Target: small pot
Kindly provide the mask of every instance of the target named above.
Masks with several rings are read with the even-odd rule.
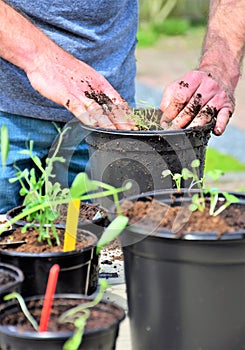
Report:
[[[194,350],[201,349],[214,350],[218,349],[227,350],[243,350],[245,342],[245,308],[244,301],[245,279],[245,228],[233,233],[227,232],[221,236],[214,232],[202,232],[201,226],[198,232],[192,232],[180,237],[169,230],[155,226],[147,226],[137,222],[129,226],[121,235],[123,250],[132,345],[133,350],[160,350],[164,349],[179,350]],[[157,191],[129,198],[133,201],[148,201],[152,197],[164,205],[179,206],[190,203],[190,197],[188,193],[179,195],[172,191]],[[240,198],[240,203],[230,205],[234,208],[241,208],[243,215],[235,220],[241,221],[245,210],[245,194],[235,194]]]
[[[56,289],[57,293],[74,293],[91,295],[97,289],[99,270],[98,256],[95,249],[98,239],[93,233],[83,230],[78,230],[78,238],[81,234],[84,239],[88,241],[88,246],[80,250],[75,250],[67,252],[41,253],[18,252],[6,249],[7,250],[0,249],[0,262],[7,263],[16,266],[22,270],[25,278],[20,289],[21,293],[24,297],[34,295],[40,295],[45,293],[46,285],[50,269],[55,264],[59,264],[60,268],[59,278]]]
[[[21,314],[15,322],[7,321],[7,326],[3,325],[5,316],[7,317],[20,311],[19,304],[15,301],[13,301],[1,306],[0,325],[0,345],[1,349],[16,350],[62,350],[65,341],[72,336],[73,332],[68,330],[58,331],[50,331],[40,333],[32,330],[26,331],[16,328],[16,324],[22,320]],[[98,317],[102,311],[105,318],[97,328],[90,329],[86,329],[84,333],[82,343],[79,347],[79,349],[86,350],[111,350],[115,349],[121,321],[125,318],[125,311],[120,307],[108,301],[101,301],[97,306],[91,309],[97,311]],[[53,308],[55,312],[59,310],[59,298],[62,298],[62,302],[63,310],[70,301],[75,299],[75,305],[81,304],[81,300],[90,300],[81,295],[69,294],[62,294],[60,295],[55,295]],[[27,308],[34,314],[35,304],[40,302],[40,297],[35,296],[35,297],[25,299],[27,305],[33,305]],[[107,313],[113,314],[113,321],[107,324],[105,321]]]
[[[18,268],[12,265],[1,263],[0,264],[0,301],[2,301],[3,296],[11,292],[15,291],[19,291],[21,283],[23,282],[24,278],[22,271]]]

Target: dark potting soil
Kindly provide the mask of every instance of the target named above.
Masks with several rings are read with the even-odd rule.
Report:
[[[115,238],[114,240],[105,247],[102,249],[102,253],[101,264],[103,265],[107,265],[105,264],[111,265],[113,261],[117,260],[122,261],[123,259],[123,254],[120,240],[118,239],[120,238]]]
[[[53,245],[52,246],[45,242],[38,242],[39,233],[35,231],[35,230],[31,228],[25,233],[21,233],[22,227],[18,227],[10,235],[6,236],[1,239],[1,243],[7,243],[10,241],[14,242],[17,241],[25,241],[25,244],[15,245],[14,246],[6,245],[7,246],[2,245],[1,248],[3,250],[10,250],[18,252],[39,253],[47,253],[62,252],[64,243],[64,230],[60,229],[57,230],[60,241],[60,246],[55,245],[55,240],[53,237],[52,241]],[[94,239],[92,236],[88,237],[87,235],[83,235],[81,230],[77,234],[76,250],[81,250],[86,246],[94,244]]]
[[[107,218],[107,211],[98,204],[95,204],[83,202],[81,202],[80,206],[79,217],[79,221],[84,222],[90,222],[94,220],[95,216],[99,213],[101,214],[101,217]],[[60,216],[60,217],[53,222],[56,224],[60,224],[65,225],[67,216],[68,204],[63,204],[59,206]],[[18,208],[14,208],[10,211],[8,213],[9,218],[12,218],[21,212],[22,208],[23,207],[16,207]],[[24,218],[20,220],[24,222],[25,222],[25,218]]]
[[[245,231],[245,214],[244,207],[238,204],[230,206],[217,216],[209,216],[209,204],[206,205],[204,212],[196,211],[192,213],[189,209],[189,204],[182,206],[170,206],[154,199],[147,201],[138,201],[134,203],[130,201],[125,201],[122,206],[123,214],[129,217],[130,224],[136,224],[142,226],[153,226],[154,230],[162,228],[173,232],[179,237],[191,232],[201,232],[199,233],[217,232],[218,237],[226,232]]]
[[[121,320],[123,316],[123,311],[119,309],[111,304],[101,302],[90,309],[91,314],[87,321],[85,329],[91,331],[99,329],[105,329],[119,320]],[[76,299],[58,298],[53,301],[51,314],[48,326],[48,331],[55,332],[65,332],[74,331],[74,327],[73,323],[59,323],[58,320],[59,316],[68,310],[80,304],[88,302],[88,300],[84,299]],[[27,331],[34,331],[34,330],[30,323],[22,312],[19,306],[17,306],[18,309],[11,313],[0,317],[0,324],[6,326],[12,325],[18,327],[18,330],[22,332]],[[43,302],[43,298],[39,300],[33,300],[27,302],[27,307],[38,324],[39,324]]]
[[[99,211],[102,217],[106,216],[106,211],[97,204],[87,203],[81,202],[80,206],[79,219],[81,221],[89,221],[87,222],[93,221],[96,215],[97,215]],[[67,213],[68,205],[64,205],[66,204],[60,206],[60,219],[55,223],[63,224],[67,223],[66,222]]]
[[[4,271],[0,269],[0,287],[2,287],[10,283],[15,281],[14,277],[9,274],[9,273]]]

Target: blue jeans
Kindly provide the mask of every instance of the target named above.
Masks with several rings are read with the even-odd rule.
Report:
[[[34,164],[27,154],[20,154],[21,151],[28,149],[28,141],[33,140],[34,144],[33,151],[44,163],[46,158],[51,155],[54,142],[57,138],[59,134],[57,127],[61,129],[66,126],[64,123],[54,123],[47,121],[0,112],[0,127],[4,124],[7,126],[9,135],[10,149],[7,161],[7,165],[3,168],[0,161],[0,213],[5,213],[12,208],[22,204],[23,198],[19,195],[20,186],[19,182],[9,183],[9,178],[14,178],[17,171],[16,167],[22,170],[33,168]],[[71,183],[78,172],[85,171],[89,173],[88,152],[87,145],[83,140],[83,130],[81,126],[79,129],[79,140],[75,140],[67,134],[66,141],[61,147],[60,155],[66,159],[66,163],[61,163],[57,162],[55,169],[55,181],[59,181],[63,187],[68,187]]]

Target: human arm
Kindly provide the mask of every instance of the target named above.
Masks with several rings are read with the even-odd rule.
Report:
[[[94,70],[93,68],[69,54],[55,43],[39,29],[32,24],[30,20],[1,0],[0,1],[0,56],[4,59],[24,70],[33,88],[47,98],[65,107],[85,124],[109,128],[126,129],[130,129],[134,126],[130,119],[125,118],[125,114],[130,114],[128,105],[103,76]]]
[[[224,131],[235,108],[235,103],[234,94],[240,75],[242,60],[244,55],[245,35],[245,0],[239,0],[235,2],[227,0],[211,0],[210,4],[209,19],[200,62],[196,70],[187,73],[185,76],[166,87],[160,106],[163,112],[161,123],[165,127],[171,124],[171,128],[181,128],[187,126],[205,125],[212,117],[216,117],[216,124],[213,131],[217,135],[221,135]]]

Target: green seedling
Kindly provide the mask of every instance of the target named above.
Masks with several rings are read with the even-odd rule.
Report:
[[[16,292],[12,292],[12,293],[5,295],[3,298],[4,301],[8,301],[12,300],[17,299],[20,305],[21,309],[23,313],[30,323],[34,329],[34,330],[38,331],[38,324],[36,320],[35,320],[30,312],[27,307],[24,299],[20,294]]]
[[[121,192],[130,188],[132,184],[128,183],[120,189],[96,180],[90,180],[85,172],[77,174],[70,188],[62,188],[59,182],[51,181],[55,179],[55,174],[53,174],[53,170],[55,162],[63,162],[66,160],[62,157],[58,157],[58,152],[61,146],[63,135],[69,129],[67,128],[61,132],[57,145],[52,157],[46,159],[46,166],[43,166],[41,160],[35,154],[33,150],[34,141],[30,141],[28,149],[21,152],[21,154],[26,154],[31,158],[35,166],[39,171],[41,175],[37,177],[35,168],[22,170],[18,169],[15,177],[10,179],[10,183],[19,182],[21,186],[20,195],[24,197],[23,204],[23,210],[17,215],[5,224],[1,226],[0,234],[11,225],[24,218],[28,223],[21,229],[24,234],[28,228],[33,227],[39,234],[38,241],[46,241],[52,246],[52,238],[54,238],[58,246],[60,243],[57,230],[54,222],[60,217],[60,205],[69,203],[74,200],[87,201],[108,196],[112,196],[118,216],[121,214],[118,195]]]
[[[134,122],[134,126],[136,130],[144,131],[149,130],[162,130],[162,129],[159,122],[159,116],[156,109],[152,107],[147,106],[149,107],[143,109],[139,109],[133,108],[132,112],[131,114],[126,116],[127,119],[131,118]]]
[[[203,178],[199,179],[197,170],[200,165],[200,161],[197,159],[192,161],[191,165],[192,171],[186,168],[183,168],[181,173],[177,173],[173,174],[169,169],[163,171],[162,174],[163,177],[171,176],[176,185],[177,191],[181,191],[181,183],[182,179],[184,180],[191,179],[191,183],[189,187],[189,190],[195,186],[197,186],[199,190],[198,193],[191,194],[191,203],[189,208],[192,211],[200,210],[198,211],[203,212],[207,203],[205,195],[209,195],[209,201],[210,205],[209,212],[210,216],[217,216],[230,205],[239,202],[239,199],[235,195],[225,192],[221,192],[217,189],[213,188],[205,188],[203,185],[207,176],[211,178],[216,181],[218,181],[219,177],[225,174],[220,170],[214,170],[207,172]],[[222,194],[225,201],[222,205],[217,208],[218,203],[220,194]]]
[[[222,204],[219,208],[215,210],[216,207],[219,199],[219,191],[216,189],[209,189],[208,192],[210,196],[210,208],[209,212],[211,216],[217,216],[229,206],[232,204],[240,202],[239,201],[239,200],[235,195],[227,193],[228,192],[222,192],[223,197],[224,195],[225,200],[224,204]]]
[[[175,184],[178,191],[182,190],[181,189],[181,186],[182,180],[186,180],[191,179],[190,189],[196,185],[199,185],[203,183],[203,179],[199,179],[197,169],[200,165],[200,161],[197,159],[195,160],[193,160],[191,164],[192,171],[187,168],[183,168],[181,172],[182,173],[174,173],[174,174],[168,169],[164,170],[162,173],[162,177],[164,178],[168,176],[171,176]]]
[[[80,305],[67,311],[61,315],[58,321],[60,323],[73,323],[76,329],[72,337],[67,340],[63,346],[63,350],[77,350],[82,341],[83,335],[87,320],[90,315],[90,309],[98,304],[102,299],[105,291],[109,286],[105,280],[100,280],[100,288],[95,298],[91,301]]]

